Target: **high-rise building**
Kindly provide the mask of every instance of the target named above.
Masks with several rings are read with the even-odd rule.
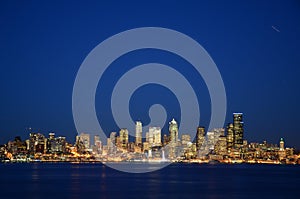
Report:
[[[209,150],[213,150],[214,149],[215,141],[215,132],[213,131],[208,131],[207,134],[207,148],[208,146]]]
[[[120,128],[119,134],[120,138],[120,142],[121,146],[123,149],[127,149],[128,145],[128,138],[129,140],[128,130],[126,128],[122,128],[121,130]]]
[[[279,146],[280,144],[280,150],[283,151],[284,149],[284,141],[282,137],[280,140]]]
[[[227,143],[226,143],[227,141],[225,136],[223,135],[221,135],[218,139],[218,140],[215,145],[214,149],[216,154],[219,155],[226,155],[227,153]]]
[[[173,118],[171,122],[169,122],[169,127],[170,139],[170,143],[172,144],[176,144],[178,141],[178,125],[174,118]]]
[[[84,133],[79,134],[78,136],[80,140],[83,144],[85,148],[85,150],[89,150],[90,148],[90,134]]]
[[[243,137],[244,131],[243,124],[244,126],[243,121],[243,114],[241,113],[233,113],[233,123],[234,139],[234,146],[238,147],[239,146],[243,145]]]
[[[205,127],[200,126],[197,128],[196,139],[196,146],[197,150],[201,150],[200,149],[205,139]]]
[[[55,138],[55,134],[56,133],[52,132],[50,133],[49,134],[49,140],[51,140]]]
[[[100,154],[100,153],[102,149],[102,143],[100,139],[100,136],[99,135],[95,135],[94,138],[94,142],[93,151],[96,153]]]
[[[227,144],[227,148],[229,151],[232,147],[233,149],[234,143],[234,133],[233,124],[231,123],[229,123],[226,128],[227,134],[226,138]]]
[[[44,135],[43,135],[39,133],[30,133],[29,142],[29,146],[28,146],[30,154],[40,153],[44,153],[47,149],[47,145],[46,147],[47,140]]]
[[[55,138],[51,140],[50,139],[51,152],[54,153],[64,153],[66,150],[66,138],[64,137],[57,137]]]
[[[111,132],[110,136],[107,140],[107,149],[109,154],[115,153],[116,151],[116,147],[117,149],[116,144],[116,132]]]
[[[149,142],[149,132],[146,132],[146,142],[150,143]]]
[[[149,143],[151,147],[161,146],[162,145],[161,140],[161,128],[159,127],[149,127]]]
[[[141,147],[142,141],[142,123],[139,121],[136,122],[136,127],[135,131],[136,129],[135,136],[135,143],[136,145],[140,145]]]
[[[281,138],[279,143],[279,147],[278,156],[279,160],[281,160],[285,159],[287,154],[286,155],[286,151],[284,147],[284,142],[283,138]]]

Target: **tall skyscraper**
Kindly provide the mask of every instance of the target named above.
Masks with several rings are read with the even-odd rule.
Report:
[[[117,149],[116,144],[116,132],[111,132],[110,136],[107,140],[108,153],[111,154],[115,152],[116,152],[116,147]]]
[[[136,124],[135,140],[135,144],[138,145],[140,145],[141,147],[142,141],[142,123],[139,121],[137,121]]]
[[[227,134],[226,138],[227,144],[227,149],[229,149],[233,148],[234,144],[234,133],[233,124],[231,123],[229,123],[226,128]]]
[[[244,131],[243,124],[243,114],[241,113],[234,113],[233,116],[233,123],[234,139],[234,146],[238,146],[243,144],[243,135]]]
[[[280,151],[283,151],[284,149],[284,141],[282,137],[280,140],[279,146],[280,144]]]
[[[160,146],[162,145],[161,140],[161,128],[159,127],[149,127],[149,141],[150,147]]]
[[[95,135],[94,138],[94,144],[93,148],[95,152],[100,153],[100,152],[102,149],[102,143],[100,139],[100,136],[99,135]]]
[[[122,130],[121,128],[119,133],[120,137],[120,142],[121,146],[123,149],[127,149],[129,135],[128,137],[128,130],[126,128],[122,128]]]
[[[200,150],[201,147],[205,139],[205,127],[200,126],[197,128],[196,139],[196,149],[199,150]]]
[[[172,144],[176,144],[178,140],[178,125],[174,118],[173,118],[171,122],[169,122],[169,127],[170,139],[170,143]]]

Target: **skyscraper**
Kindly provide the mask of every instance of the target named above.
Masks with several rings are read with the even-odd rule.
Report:
[[[159,146],[163,145],[161,143],[161,128],[159,127],[149,127],[149,143],[151,147]]]
[[[280,144],[280,151],[283,151],[284,149],[284,141],[282,137],[280,140],[279,146]]]
[[[243,114],[241,113],[233,113],[233,123],[234,139],[234,146],[238,147],[238,146],[243,144],[243,135],[244,131],[243,124]]]
[[[142,141],[142,123],[139,121],[137,121],[136,124],[135,140],[135,144],[138,145],[140,145],[141,147]]]
[[[95,152],[100,153],[100,152],[102,149],[102,143],[100,139],[100,136],[99,135],[95,135],[94,138],[94,144],[93,148]]]
[[[119,133],[120,137],[120,142],[121,146],[123,149],[127,149],[128,141],[128,137],[129,139],[128,134],[128,130],[126,128],[122,128],[122,130],[121,128]]]
[[[231,123],[229,123],[226,128],[227,134],[226,138],[227,144],[227,149],[229,149],[233,148],[234,144],[234,139],[233,124]]]
[[[196,139],[196,146],[197,150],[201,150],[200,149],[204,141],[205,137],[205,127],[200,126],[197,128]]]
[[[219,155],[226,155],[227,153],[227,148],[226,141],[227,141],[225,136],[221,135],[215,145],[214,149],[216,154]]]
[[[173,118],[171,122],[169,122],[169,127],[170,139],[170,143],[172,144],[176,144],[178,140],[178,127],[177,123],[174,118]]]
[[[111,154],[116,152],[116,147],[117,149],[116,144],[116,132],[111,132],[110,136],[107,140],[108,153]]]
[[[80,140],[83,144],[85,148],[85,150],[86,150],[90,149],[90,134],[84,133],[80,133],[82,134],[78,134],[80,135],[78,136]]]

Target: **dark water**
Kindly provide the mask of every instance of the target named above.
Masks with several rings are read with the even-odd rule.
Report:
[[[70,198],[74,199],[81,198],[160,198],[268,198],[300,198],[300,166],[278,165],[210,165],[188,164],[173,164],[160,170],[154,172],[141,174],[135,174],[119,172],[101,164],[94,164],[39,163],[35,164],[0,164],[0,199],[13,198],[25,199],[46,198],[52,199],[61,198]]]

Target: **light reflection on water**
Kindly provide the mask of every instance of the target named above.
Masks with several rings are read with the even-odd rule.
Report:
[[[219,198],[246,198],[250,197],[259,198],[279,198],[288,197],[293,198],[300,194],[298,187],[300,179],[300,167],[296,165],[295,166],[245,165],[220,165],[174,164],[160,170],[153,172],[140,174],[119,172],[101,164],[63,164],[59,163],[53,164],[38,163],[36,164],[0,164],[0,199],[13,198],[20,198],[24,199],[39,198],[70,198],[74,199],[87,198],[155,198],[180,198],[184,197]]]

